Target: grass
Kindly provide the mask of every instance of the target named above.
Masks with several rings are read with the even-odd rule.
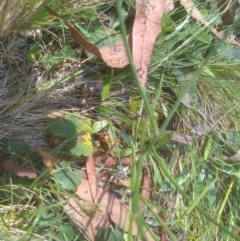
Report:
[[[239,50],[235,47],[230,47],[217,40],[204,28],[182,12],[175,11],[169,14],[170,18],[166,17],[166,28],[156,42],[149,69],[148,86],[146,92],[139,87],[134,69],[115,70],[109,98],[102,103],[100,93],[96,93],[89,99],[92,94],[87,88],[83,88],[84,83],[71,81],[72,76],[68,77],[69,73],[77,70],[80,74],[85,73],[87,68],[102,64],[92,58],[90,63],[83,63],[84,58],[80,59],[85,53],[75,45],[69,37],[69,33],[63,22],[47,14],[42,15],[43,9],[38,1],[31,1],[25,13],[20,11],[21,23],[17,28],[26,29],[30,26],[41,26],[43,37],[35,39],[29,44],[28,55],[24,55],[26,49],[14,49],[11,45],[14,39],[12,23],[4,31],[1,43],[2,63],[1,72],[1,102],[0,107],[1,115],[0,134],[8,140],[8,148],[2,148],[1,157],[11,155],[23,165],[32,167],[40,174],[41,159],[37,151],[37,145],[41,144],[50,151],[54,149],[49,144],[45,134],[53,119],[63,113],[71,113],[73,104],[78,112],[94,120],[99,119],[107,119],[110,125],[98,135],[107,134],[113,140],[119,140],[114,151],[116,156],[121,151],[131,150],[133,163],[130,169],[130,189],[133,194],[129,201],[139,225],[147,225],[162,238],[165,231],[171,240],[239,240],[239,160],[232,162],[225,159],[236,154],[239,149],[239,69],[239,58],[233,53]],[[46,171],[33,182],[25,178],[20,178],[1,169],[0,198],[0,240],[85,240],[62,211],[61,195],[72,195],[58,184],[51,181]],[[90,9],[88,1],[82,3],[81,8],[77,8],[78,1],[71,1],[67,7],[62,1],[58,4],[51,0],[52,6],[69,21],[81,23],[80,28],[94,35],[94,31],[102,26],[109,16],[101,10],[114,3],[110,1],[93,2]],[[142,167],[146,164],[150,165],[153,185],[151,200],[145,200],[144,221],[137,207],[141,198],[138,191],[141,187]],[[169,139],[165,130],[191,135],[194,145],[186,145],[172,141],[163,141]],[[215,24],[220,21],[219,13],[214,9],[207,14],[209,19],[217,16]],[[121,172],[115,167],[107,171],[112,175]],[[67,157],[63,150],[57,153],[59,158]],[[68,156],[76,169],[76,158]],[[14,149],[14,144],[20,146],[21,151]],[[8,21],[3,15],[1,23]],[[100,78],[101,74],[88,77]],[[20,15],[13,13],[17,21]],[[99,142],[97,133],[94,141]],[[104,76],[108,76],[110,72],[106,71]],[[105,152],[101,146],[98,151]]]

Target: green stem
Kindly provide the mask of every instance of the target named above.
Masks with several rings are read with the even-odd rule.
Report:
[[[147,96],[146,91],[142,86],[136,69],[133,61],[133,57],[132,56],[130,47],[128,42],[126,29],[124,25],[124,22],[121,11],[121,1],[119,0],[115,0],[117,10],[118,18],[120,23],[120,27],[122,34],[124,43],[129,61],[135,80],[135,82],[139,91],[139,92],[143,99],[148,114],[150,119],[151,125],[153,129],[154,135],[158,135],[159,131],[157,122],[149,100]]]

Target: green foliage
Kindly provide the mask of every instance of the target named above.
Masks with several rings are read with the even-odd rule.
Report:
[[[225,61],[233,63],[234,62],[239,63],[239,57],[240,51],[239,47],[230,45],[223,42],[219,46],[216,50],[217,52],[221,57],[219,57],[223,60],[221,61]]]
[[[68,146],[70,153],[77,156],[81,156],[82,155],[87,156],[91,153],[93,152],[92,140],[91,137],[90,133],[84,133],[77,136],[77,141],[70,141],[69,145]]]
[[[92,143],[90,132],[91,132],[91,123],[90,119],[85,118],[81,118],[79,114],[68,114],[59,119],[54,120],[48,130],[50,133],[58,136],[67,138],[68,146],[68,150],[69,150],[71,154],[78,156],[84,155],[87,156],[88,154],[93,152],[93,148]]]
[[[50,178],[58,184],[60,184],[63,189],[66,189],[74,191],[79,184],[81,183],[82,175],[81,176],[81,171],[75,170],[77,171],[72,171],[70,167],[70,162],[65,161],[61,161],[58,165],[58,167],[56,171],[54,171],[53,176]]]
[[[101,121],[97,121],[92,124],[90,119],[81,116],[77,113],[73,113],[71,114],[67,114],[62,117],[55,119],[48,128],[48,132],[54,135],[66,138],[64,142],[62,143],[60,148],[65,147],[72,155],[79,156],[83,155],[86,156],[93,152],[93,148],[91,135],[100,131],[100,130],[108,125],[108,121],[105,120]]]
[[[166,232],[171,240],[183,239],[188,240],[238,240],[239,227],[239,203],[240,171],[239,158],[231,162],[227,159],[238,154],[240,145],[239,124],[239,49],[223,42],[219,43],[209,31],[187,14],[183,9],[169,14],[164,14],[162,20],[162,33],[155,44],[151,62],[149,66],[148,86],[146,90],[142,90],[136,81],[139,78],[128,70],[121,70],[117,73],[105,73],[102,100],[108,98],[108,102],[102,102],[100,107],[96,107],[98,115],[104,116],[105,120],[93,122],[77,113],[66,114],[53,120],[47,131],[65,140],[52,152],[66,153],[76,157],[93,152],[91,135],[108,126],[109,138],[115,140],[121,139],[112,154],[120,158],[131,154],[132,162],[130,173],[132,194],[130,200],[135,219],[139,225],[139,233],[146,223],[140,219],[141,213],[137,208],[141,199],[140,192],[144,165],[151,166],[151,177],[154,183],[153,200],[158,205],[153,205],[150,200],[143,200],[150,211],[144,213],[149,225],[161,227],[162,233]],[[22,221],[20,214],[25,213],[23,222],[30,225],[17,224],[24,241],[30,234],[33,240],[38,237],[33,234],[45,233],[48,240],[84,240],[62,213],[61,204],[55,200],[56,196],[66,195],[66,190],[74,190],[81,180],[80,171],[71,170],[69,161],[61,161],[54,175],[49,178],[55,182],[45,182],[39,190],[39,183],[32,185],[31,190],[27,190],[26,185],[11,179],[11,185],[0,185],[1,204],[6,202],[13,211],[14,204],[18,204],[16,211],[4,212],[0,224],[0,240],[19,240],[19,235],[13,236],[5,229],[18,220]],[[43,27],[51,35],[43,38],[45,46],[40,46],[40,43],[32,44],[27,56],[28,61],[44,64],[48,70],[55,66],[75,57],[74,51],[66,37],[69,33],[63,23],[46,12],[41,4],[38,9],[32,13],[28,23],[21,23],[26,28],[32,24]],[[50,5],[67,20],[71,21],[90,41],[100,46],[110,45],[122,37],[117,30],[123,23],[127,12],[119,7],[120,18],[116,21],[111,18],[108,27],[102,27],[102,19],[96,9],[102,4],[102,0],[88,8],[71,7],[71,0],[66,7],[64,1],[50,1]],[[1,138],[0,146],[4,153],[11,154],[12,160],[30,153],[30,146],[19,144],[11,138]],[[212,25],[221,19],[212,5],[209,11],[208,0],[202,6],[199,1],[198,6],[206,19],[211,20]],[[108,229],[98,233],[97,240],[123,240],[123,233],[117,230]],[[171,139],[175,131],[191,136],[194,140],[192,146],[174,143]],[[48,80],[41,91],[50,90],[53,96],[56,88],[65,86],[69,78],[58,80]],[[124,97],[112,98],[110,90],[119,91],[119,82],[130,91],[130,103],[123,106],[129,99]],[[38,112],[45,111],[29,91],[24,107],[36,100]],[[4,118],[17,111],[19,106],[10,105]],[[165,114],[160,121],[153,117],[155,110]],[[203,136],[199,137],[194,132],[195,127],[203,128]],[[20,204],[24,204],[28,209],[19,214]],[[170,119],[172,123],[169,132],[164,133]],[[27,6],[28,11],[38,1],[30,2]],[[24,115],[20,107],[16,119]],[[38,125],[27,120],[27,127]],[[133,1],[125,0],[126,4],[133,5]],[[82,7],[90,1],[81,1]],[[129,110],[135,117],[129,118]],[[215,48],[216,54],[209,56]],[[108,8],[113,3],[106,3]],[[51,49],[57,43],[57,48]],[[7,180],[3,177],[3,184]],[[122,98],[123,102],[118,101]]]
[[[111,68],[111,74],[106,75],[108,76],[105,75],[104,79],[103,86],[102,90],[101,95],[102,100],[104,100],[109,97],[109,94],[112,80],[113,76],[113,68]]]
[[[112,231],[112,229],[110,228],[106,228],[108,229],[101,230],[97,235],[95,239],[96,241],[100,241],[104,240],[109,241],[120,241],[124,240],[123,237],[123,232],[118,229],[116,229]]]
[[[46,68],[48,70],[58,64],[62,64],[68,60],[73,59],[75,58],[75,54],[71,46],[72,45],[67,44],[63,45],[63,46],[59,51],[51,52],[50,51],[44,54],[39,46],[39,44],[33,44],[27,54],[27,59],[30,61],[39,61],[39,63],[44,64]]]
[[[79,233],[76,229],[72,223],[65,223],[60,225],[59,226],[59,230],[64,239],[64,241],[70,241],[77,240],[75,241],[79,240],[83,241],[85,240],[82,234]]]
[[[0,148],[6,152],[8,154],[10,154],[10,158],[13,160],[17,160],[19,157],[20,156],[26,155],[30,153],[30,146],[26,144],[19,145],[13,140],[4,137],[0,139]]]
[[[173,132],[168,132],[164,134],[156,144],[156,148],[160,148],[166,145],[171,139],[173,135]]]
[[[183,171],[180,175],[180,176],[175,179],[175,181],[178,185],[179,186],[183,185],[184,183],[188,181],[190,177],[190,173],[188,171],[184,170]],[[167,192],[175,190],[175,188],[172,184],[171,182],[168,182],[164,184],[159,190],[159,192]]]
[[[92,134],[97,133],[108,125],[110,123],[106,120],[102,120],[104,121],[95,121],[92,126],[91,128],[91,132]]]
[[[170,16],[167,14],[163,13],[161,20],[161,29],[163,37],[164,35],[172,33],[175,29],[176,25],[175,24],[172,20]]]
[[[62,137],[70,138],[82,133],[85,133],[91,130],[91,123],[90,119],[85,118],[81,117],[80,116],[78,113],[75,113],[71,114],[67,114],[62,117],[55,120],[54,120],[49,128],[49,132],[52,134],[61,136]]]

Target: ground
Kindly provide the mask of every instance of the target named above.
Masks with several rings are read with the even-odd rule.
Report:
[[[22,1],[20,7],[11,13],[8,24],[0,25],[2,31],[0,43],[1,62],[0,71],[0,134],[1,162],[0,176],[0,240],[84,240],[83,232],[78,230],[71,217],[64,212],[63,197],[73,197],[75,188],[82,182],[79,178],[85,170],[86,160],[90,153],[94,154],[96,169],[100,177],[99,186],[114,195],[121,203],[130,207],[136,216],[141,213],[136,208],[143,199],[145,206],[140,225],[149,227],[160,240],[238,240],[239,232],[239,145],[240,141],[239,128],[239,47],[219,41],[208,29],[187,14],[182,8],[178,8],[162,17],[162,32],[155,43],[148,71],[148,81],[146,89],[146,103],[136,84],[132,69],[128,66],[122,69],[111,68],[90,54],[73,40],[63,20],[53,17],[38,1]],[[66,20],[70,21],[90,41],[99,47],[121,37],[114,1],[84,1],[79,5],[78,1],[72,1],[67,4],[63,1],[52,1],[48,4]],[[211,6],[205,4],[197,6],[208,20],[214,19],[212,24],[221,30],[226,28],[215,5]],[[118,226],[113,224],[113,231],[106,230],[99,234],[97,240],[127,240]],[[132,26],[133,16],[128,11],[133,1],[124,1],[120,10],[126,21],[126,27]],[[146,175],[151,180],[150,195],[148,199],[141,198],[139,189],[143,188]],[[238,20],[236,16],[231,35],[238,43]],[[118,161],[113,165],[106,166],[107,161]],[[66,175],[65,170],[72,178],[70,182]],[[7,12],[7,5],[0,11]],[[155,127],[159,131],[159,135],[155,135]],[[129,233],[128,240],[134,240]]]

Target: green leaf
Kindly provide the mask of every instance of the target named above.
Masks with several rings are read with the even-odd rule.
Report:
[[[124,148],[126,149],[122,149],[119,153],[119,157],[121,158],[123,157],[130,156],[132,153],[132,148]]]
[[[93,150],[92,141],[90,133],[92,131],[90,119],[86,118],[82,118],[78,115],[80,114],[76,114],[72,113],[74,114],[70,114],[64,115],[64,116],[53,121],[51,125],[48,130],[52,134],[68,138],[67,140],[66,138],[67,148],[71,154],[78,156],[84,155],[86,156],[90,154]]]
[[[109,79],[105,78],[104,83],[102,90],[101,95],[102,100],[108,99],[107,98],[109,95],[110,87],[110,83],[109,78],[107,78]]]
[[[82,134],[77,137],[77,140],[72,140],[69,144],[69,149],[71,153],[72,154],[77,156],[81,156],[82,155],[87,156],[94,151],[93,150],[91,135],[88,133],[84,133],[86,134]]]
[[[105,76],[102,90],[101,95],[102,100],[105,100],[109,95],[109,93],[111,85],[111,81],[113,77],[113,68],[110,69],[112,70],[107,72],[111,72],[106,76]]]
[[[157,165],[158,164],[154,163],[156,162],[151,159],[152,166],[153,170],[153,177],[154,183],[155,185],[160,184],[158,185],[163,186],[163,180],[161,174]]]
[[[84,37],[88,39],[91,38],[91,34],[87,31],[86,32],[85,28],[83,28],[80,24],[76,23],[74,23],[74,24],[79,31],[84,35]]]
[[[107,229],[102,230],[96,235],[95,240],[98,241],[104,241],[102,240],[111,241],[122,241],[123,239],[123,233],[122,231],[115,229],[117,230],[111,230],[111,228],[107,228]]]
[[[76,228],[72,223],[66,223],[59,225],[59,227],[58,228],[64,238],[65,239],[60,239],[66,241],[71,241],[76,240],[74,241],[81,240],[85,240],[82,234],[80,234],[78,230]]]
[[[233,149],[238,150],[240,145],[240,133],[234,130],[230,130],[223,134],[224,138],[225,137],[226,144],[229,146]]]
[[[123,139],[126,144],[131,145],[132,143],[132,136],[129,135],[125,133],[121,133],[121,138]]]
[[[106,120],[102,120],[104,121],[98,121],[94,122],[92,126],[91,131],[90,133],[92,134],[97,133],[101,130],[108,125],[108,121]]]
[[[91,123],[90,119],[80,117],[79,114],[76,114],[72,113],[74,114],[70,114],[64,115],[64,116],[53,121],[53,122],[49,128],[50,129],[48,129],[51,134],[58,135],[63,137],[70,138],[76,136],[82,132],[92,131],[91,130]]]
[[[171,33],[175,30],[175,26],[176,27],[174,23],[171,19],[171,18],[168,14],[164,13],[163,14],[161,19],[161,23],[162,33],[164,35],[170,33]]]
[[[204,32],[200,32],[196,37],[196,40],[200,41],[206,44],[210,44],[212,40],[212,36],[210,35],[208,31],[202,31]]]
[[[211,136],[210,135],[207,139],[206,144],[204,150],[204,160],[207,160],[210,154],[212,149],[212,145],[213,141]]]
[[[217,169],[226,174],[230,176],[234,176],[235,177],[240,178],[240,172],[237,167],[236,169],[234,165],[225,163],[226,162],[218,161],[220,162],[215,162],[214,165]]]
[[[91,42],[99,48],[101,48],[107,46],[111,46],[118,41],[122,39],[122,37],[121,33],[118,32],[111,29],[106,29],[100,28],[102,29],[98,29],[91,33],[91,37],[89,39],[90,43]]]
[[[187,173],[184,169],[183,171],[179,177],[175,179],[175,180],[179,186],[180,186],[186,182],[189,178],[190,177],[190,173]],[[176,189],[174,185],[169,182],[165,183],[160,189],[159,192],[165,192],[172,191]]]
[[[121,15],[123,19],[123,21],[125,21],[129,15],[127,11],[125,9],[121,8]],[[111,28],[114,29],[116,29],[120,24],[120,20],[119,22],[118,18],[116,22],[112,24]],[[110,21],[112,22],[114,21],[111,21],[112,19]]]
[[[71,171],[69,167],[61,167],[55,171],[51,179],[62,186],[62,188],[70,190],[75,190],[76,187],[81,183],[82,175],[81,171]],[[64,166],[66,163],[62,165]]]
[[[58,163],[58,167],[61,168],[70,168],[71,167],[70,162],[66,161],[62,161]]]
[[[210,78],[215,78],[215,76],[213,72],[207,67],[205,66],[202,71],[202,74],[205,76],[212,77]]]
[[[222,58],[222,59],[234,62],[235,61],[239,62],[239,60],[240,50],[238,46],[233,46],[224,42],[221,42],[216,49],[218,55],[219,54]]]

